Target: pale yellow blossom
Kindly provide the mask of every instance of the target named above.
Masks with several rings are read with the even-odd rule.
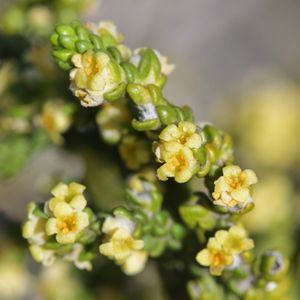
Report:
[[[224,248],[224,243],[228,236],[229,232],[224,230],[220,230],[216,232],[215,237],[210,238],[208,242],[207,247],[199,252],[196,257],[197,262],[202,265],[210,267],[210,273],[217,276],[221,275],[224,268],[230,266],[233,262],[233,255],[229,252],[228,254]]]
[[[197,133],[197,129],[196,125],[190,122],[184,121],[180,121],[177,127],[175,124],[173,124],[168,126],[160,133],[159,137],[162,143],[163,142],[177,142],[192,149],[196,149],[200,148],[202,141],[201,136]]]
[[[56,235],[56,239],[58,243],[65,244],[75,243],[77,235],[85,228],[87,227],[89,223],[88,214],[84,212],[74,210],[70,205],[65,202],[60,202],[54,207],[53,213],[54,217],[48,219],[46,225],[46,233],[49,235]]]
[[[220,230],[216,232],[214,237],[209,238],[206,248],[202,250],[197,254],[196,259],[199,264],[210,267],[210,273],[213,275],[219,276],[225,268],[231,266],[233,263],[235,255],[240,254],[253,248],[254,246],[253,240],[247,238],[247,233],[245,229],[240,225],[233,225],[228,231],[224,230]]]
[[[224,206],[230,208],[243,207],[252,201],[250,190],[250,186],[257,183],[257,178],[255,173],[251,170],[243,170],[243,172],[239,166],[231,165],[223,168],[223,176],[220,177],[214,182],[215,186],[214,191],[212,195],[214,199],[214,204]]]
[[[71,58],[75,68],[70,71],[70,77],[71,83],[70,88],[74,95],[80,99],[82,105],[87,107],[100,105],[104,100],[104,94],[112,91],[120,85],[125,79],[124,71],[121,68],[107,53],[99,51],[95,53],[91,51],[89,51],[83,54],[76,54]]]
[[[101,254],[109,257],[115,260],[116,264],[120,265],[125,274],[130,275],[134,275],[140,272],[144,269],[148,256],[147,252],[143,250],[144,245],[144,241],[133,238],[133,234],[135,227],[135,223],[126,217],[117,215],[113,217],[109,215],[105,220],[102,226],[102,232],[106,234],[105,242],[100,245],[99,250]]]
[[[187,147],[183,146],[177,142],[169,142],[160,146],[156,150],[156,156],[164,163],[157,171],[158,178],[163,181],[167,180],[169,176],[174,178],[178,183],[183,183],[188,181],[193,175],[195,171],[197,166],[197,162],[195,158],[191,149]]]
[[[84,209],[86,206],[87,202],[83,194],[84,190],[85,190],[85,186],[82,185],[75,182],[73,182],[68,185],[63,183],[61,183],[57,184],[51,191],[51,193],[54,197],[50,199],[49,204],[48,204],[51,211],[54,211],[55,208],[58,203],[60,203],[64,202],[68,204],[74,209],[79,211]]]
[[[104,243],[100,245],[99,250],[101,254],[112,258],[118,261],[126,260],[128,258],[134,253],[134,251],[143,249],[144,245],[144,241],[134,239],[132,235],[129,231],[124,228],[118,228],[110,237],[108,242]]]

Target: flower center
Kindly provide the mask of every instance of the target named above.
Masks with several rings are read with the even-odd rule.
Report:
[[[213,265],[216,266],[223,265],[224,261],[224,258],[222,254],[220,253],[216,253],[218,254],[214,254],[213,259]]]
[[[174,168],[175,169],[182,170],[186,168],[187,166],[187,161],[184,155],[180,153],[180,154],[175,155],[172,159],[172,165]]]
[[[229,179],[229,183],[232,188],[234,189],[238,189],[242,187],[243,182],[239,176],[231,176]]]
[[[73,216],[63,217],[60,221],[59,219],[58,228],[59,230],[64,233],[68,233],[74,231],[75,231],[76,227],[76,221],[75,216],[71,215]]]

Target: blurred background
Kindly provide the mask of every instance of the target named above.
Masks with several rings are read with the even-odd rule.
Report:
[[[113,20],[125,37],[126,45],[132,49],[144,46],[153,47],[169,57],[169,61],[176,64],[176,70],[170,77],[165,90],[165,97],[177,104],[188,104],[193,108],[198,123],[211,122],[233,134],[238,160],[242,166],[255,169],[260,181],[254,195],[256,207],[244,220],[247,227],[255,238],[258,251],[268,248],[278,248],[291,258],[292,275],[287,279],[286,288],[293,286],[283,299],[299,299],[299,277],[295,276],[300,269],[300,124],[300,40],[296,32],[300,22],[300,1],[296,0],[190,0],[186,1],[172,0],[112,0],[10,1],[0,0],[0,20],[0,120],[7,117],[4,112],[12,95],[6,91],[8,86],[14,82],[16,77],[35,79],[39,76],[48,84],[38,93],[44,97],[45,92],[54,88],[55,84],[47,79],[53,71],[52,61],[48,55],[47,37],[55,22],[62,20],[66,21],[76,18],[92,21],[107,19]],[[155,268],[151,263],[147,270],[128,284],[123,280],[122,293],[111,285],[101,284],[90,292],[81,282],[79,274],[70,276],[72,270],[69,265],[59,264],[49,269],[38,269],[24,250],[26,245],[19,240],[19,223],[24,218],[26,204],[30,201],[43,200],[43,191],[57,178],[71,177],[80,180],[90,169],[81,157],[54,144],[44,147],[43,137],[34,137],[34,142],[6,139],[15,131],[0,122],[0,172],[1,176],[0,187],[0,299],[127,299],[139,295],[136,299],[165,299],[161,290]],[[38,74],[27,70],[20,75],[10,60],[19,58],[22,47],[26,48],[28,39],[32,39],[37,51],[27,54],[22,64],[32,64],[39,70]],[[67,281],[59,295],[53,294],[53,287],[61,280]],[[33,91],[32,87],[23,89],[21,93],[24,99]],[[9,36],[17,37],[17,50],[11,43]],[[26,119],[30,113],[21,112],[21,117]],[[158,294],[153,297],[153,286]]]

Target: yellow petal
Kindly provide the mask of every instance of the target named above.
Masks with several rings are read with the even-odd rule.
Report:
[[[67,185],[63,183],[61,183],[57,184],[51,191],[51,194],[56,197],[60,196],[65,197],[68,193],[68,187]]]
[[[176,125],[173,124],[168,126],[164,129],[163,129],[159,136],[160,139],[167,142],[173,141],[177,140],[180,136],[180,133]]]
[[[240,202],[245,202],[248,198],[250,195],[249,189],[245,188],[239,188],[241,189],[233,190],[231,193],[232,198],[237,201]]]
[[[223,270],[224,270],[224,266],[218,265],[220,266],[210,266],[210,273],[215,276],[220,276]]]
[[[235,176],[239,176],[241,172],[241,168],[239,166],[235,165],[230,165],[223,168],[223,175],[226,177]]]
[[[55,206],[54,211],[54,216],[58,218],[67,216],[73,213],[73,210],[71,206],[65,202],[60,202]]]
[[[79,210],[83,210],[86,206],[87,202],[84,196],[82,195],[75,195],[77,196],[73,197],[69,204],[75,209]]]
[[[248,186],[252,185],[257,183],[258,181],[257,177],[254,171],[249,169],[247,169],[243,171],[243,173],[245,177],[245,182],[244,184]]]
[[[75,182],[73,182],[69,184],[69,193],[72,195],[78,194],[82,194],[83,192],[86,188],[85,186]]]
[[[122,265],[122,269],[126,275],[134,275],[141,272],[144,268],[147,261],[148,256],[147,252],[143,251],[136,251],[130,255],[125,261]]]
[[[142,250],[144,247],[144,241],[142,240],[135,240],[133,244],[133,248],[136,250]]]
[[[102,255],[107,256],[114,256],[114,254],[113,247],[111,242],[106,243],[102,244],[99,246],[99,250]]]
[[[188,147],[193,148],[195,149],[200,148],[201,144],[202,144],[202,140],[199,134],[193,134],[187,141],[185,145]]]
[[[75,242],[76,238],[76,234],[72,232],[68,232],[70,233],[59,233],[56,235],[56,239],[58,243],[65,244],[71,244]]]
[[[190,170],[182,170],[184,171],[176,172],[175,177],[175,181],[179,183],[184,183],[190,180],[193,174],[192,173]]]
[[[49,218],[46,223],[45,230],[47,234],[48,235],[52,235],[57,233],[58,232],[57,225],[57,220],[54,218]]]
[[[80,212],[76,214],[76,227],[78,231],[80,231],[87,227],[89,225],[89,221],[88,214],[84,212]]]
[[[227,238],[229,234],[229,232],[224,230],[220,230],[215,233],[215,237],[218,243],[223,244],[224,244],[224,243]]]
[[[209,266],[211,262],[210,253],[208,249],[204,249],[202,250],[197,254],[196,259],[198,263],[204,266]]]

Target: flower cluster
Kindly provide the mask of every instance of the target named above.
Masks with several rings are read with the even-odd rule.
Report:
[[[135,223],[130,219],[120,215],[114,216],[108,216],[105,220],[102,226],[102,232],[106,235],[105,240],[100,246],[99,250],[101,254],[108,257],[112,259],[119,265],[121,265],[123,271],[128,275],[133,275],[138,273],[143,270],[147,260],[148,256],[147,252],[143,251],[144,245],[144,241],[137,239],[133,235],[135,227]]]
[[[257,178],[255,173],[251,170],[247,169],[242,171],[240,167],[235,165],[231,165],[223,168],[223,176],[219,177],[214,183],[214,191],[212,195],[214,199],[214,204],[217,205],[223,206],[232,210],[239,209],[246,207],[248,204],[252,202],[252,198],[250,192],[250,186],[257,183]]]
[[[200,134],[197,131],[196,125],[190,122],[182,121],[177,126],[173,124],[168,126],[160,133],[159,137],[160,141],[155,147],[155,153],[158,161],[164,163],[157,171],[158,178],[163,181],[167,180],[170,177],[174,177],[176,182],[182,183],[186,182],[194,175],[197,170],[197,161],[194,155],[193,151],[199,149],[202,143]]]
[[[199,264],[210,267],[210,271],[212,275],[220,276],[224,268],[231,266],[234,260],[234,256],[237,255],[254,247],[253,241],[247,237],[247,233],[243,227],[238,225],[234,225],[236,226],[231,227],[228,231],[222,230],[217,231],[214,237],[209,238],[206,248],[202,250],[197,254],[196,259]]]
[[[74,261],[75,265],[90,269],[90,264],[79,262],[79,256],[83,250],[81,245],[75,243],[79,236],[89,225],[89,217],[88,213],[84,211],[87,203],[82,193],[86,187],[74,182],[68,185],[61,183],[51,190],[53,197],[42,206],[40,206],[32,202],[28,206],[28,218],[23,227],[23,237],[27,239],[30,244],[30,250],[34,259],[39,262],[45,265],[51,265],[54,261],[57,255],[57,251],[62,252],[65,259]]]

